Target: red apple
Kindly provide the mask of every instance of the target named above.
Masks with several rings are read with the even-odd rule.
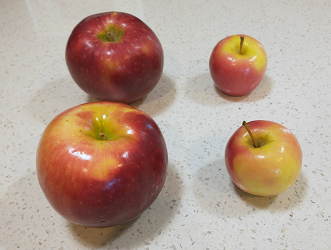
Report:
[[[156,123],[145,113],[125,104],[108,102],[99,102],[80,105],[69,109],[60,114],[49,123],[42,136],[38,146],[36,162],[38,179],[43,192],[53,208],[62,216],[73,223],[89,227],[109,227],[124,223],[135,218],[144,212],[158,196],[165,182],[168,158],[166,145],[162,134]]]
[[[240,96],[248,94],[258,86],[262,80],[266,71],[267,65],[267,55],[261,43],[252,37],[245,35],[233,35],[225,38],[216,45],[211,54],[209,64],[210,72],[215,85],[225,94],[233,96]]]
[[[247,123],[238,128],[228,141],[225,151],[225,161],[228,172],[233,182],[242,190],[251,194],[262,196],[270,196],[279,194],[289,188],[296,180],[300,172],[302,163],[302,152],[298,141],[291,131],[282,125],[271,121],[258,120]]]
[[[164,61],[163,50],[160,42],[155,34],[146,24],[136,17],[127,13],[115,12],[109,12],[90,16],[81,21],[73,30],[68,41],[65,54],[67,66],[72,77],[81,89],[94,98],[105,101],[112,101],[126,103],[131,103],[147,95],[156,85],[160,79],[162,74]]]

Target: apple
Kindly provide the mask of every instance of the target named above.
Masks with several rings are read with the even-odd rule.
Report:
[[[37,151],[36,162],[37,174],[40,186],[50,204],[59,214],[72,223],[88,227],[110,227],[130,221],[144,212],[158,196],[165,182],[168,159],[166,144],[163,136],[157,124],[146,113],[125,104],[110,102],[94,102],[80,105],[69,109],[56,116],[47,126],[40,140]]]
[[[244,122],[242,126],[236,130],[227,143],[225,151],[225,161],[228,172],[232,180],[239,188],[248,193],[260,196],[270,196],[280,194],[291,186],[296,180],[300,172],[302,163],[302,153],[300,145],[298,141],[291,131],[282,125],[275,122],[261,120],[257,120],[248,123]]]
[[[162,74],[164,62],[163,50],[160,41],[152,30],[142,21],[136,17],[127,13],[117,12],[108,12],[93,15],[85,18],[74,28],[68,40],[65,53],[66,64],[73,79],[81,89],[94,98],[103,101],[108,101],[119,102],[128,104],[144,97],[154,88],[160,79]]]
[[[209,65],[211,76],[216,86],[224,93],[231,96],[240,96],[248,94],[258,86],[262,80],[266,71],[267,65],[267,55],[264,48],[260,42],[250,36],[244,35],[233,35],[225,38],[218,42],[211,53]]]

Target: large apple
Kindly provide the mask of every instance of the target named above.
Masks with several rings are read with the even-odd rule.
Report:
[[[156,123],[145,113],[125,104],[108,102],[99,102],[80,105],[69,109],[60,114],[49,123],[42,136],[38,146],[36,162],[38,179],[41,187],[46,197],[54,209],[65,218],[73,223],[89,227],[109,227],[124,223],[137,217],[153,203],[164,185],[168,160],[166,144],[162,134]]]
[[[214,48],[211,54],[209,64],[210,72],[215,85],[225,94],[233,96],[240,96],[248,94],[258,86],[262,80],[266,71],[267,65],[267,55],[261,43],[252,37],[245,35],[232,35],[234,36],[229,36],[221,40]]]
[[[282,125],[274,122],[262,120],[258,120],[247,123],[244,122],[242,126],[236,130],[227,143],[225,151],[225,163],[232,180],[240,189],[251,194],[262,196],[270,196],[279,194],[289,188],[296,180],[300,172],[302,163],[302,152],[298,141],[291,131]]]
[[[81,21],[73,30],[68,40],[65,56],[68,69],[72,77],[81,89],[91,96],[99,100],[120,102],[125,103],[131,103],[146,96],[156,85],[160,79],[162,74],[164,61],[163,49],[159,40],[153,31],[142,21],[136,17],[127,13],[115,12],[108,12],[90,16]]]

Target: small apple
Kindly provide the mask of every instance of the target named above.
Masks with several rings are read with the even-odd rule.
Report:
[[[160,42],[154,32],[142,21],[136,17],[127,13],[115,12],[108,12],[93,15],[85,18],[74,28],[68,40],[65,55],[67,66],[72,77],[79,87],[92,97],[104,101],[110,101],[126,103],[131,103],[146,96],[156,85],[160,79],[162,74],[164,62],[163,50]]]
[[[228,172],[232,180],[239,188],[248,193],[260,196],[270,196],[279,194],[289,188],[296,180],[300,172],[302,163],[302,153],[300,145],[298,141],[291,131],[282,125],[274,122],[262,120],[258,120],[247,123],[244,121],[242,126],[236,130],[227,143],[225,151],[225,161]]]
[[[232,35],[234,36],[229,36],[220,41],[214,48],[210,56],[209,67],[212,78],[218,88],[225,94],[233,96],[240,96],[248,94],[258,86],[262,80],[266,71],[267,65],[267,55],[261,43],[252,37],[245,35]]]
[[[53,208],[63,217],[73,223],[88,227],[109,227],[124,223],[135,218],[144,212],[156,199],[164,185],[168,160],[167,150],[164,138],[157,124],[145,113],[125,104],[108,102],[98,102],[79,105],[69,109],[54,118],[47,126],[40,140],[37,151],[36,163],[38,179],[43,192]]]

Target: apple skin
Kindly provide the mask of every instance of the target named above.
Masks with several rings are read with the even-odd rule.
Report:
[[[210,56],[209,67],[212,78],[216,86],[224,93],[231,96],[242,96],[247,94],[254,90],[261,82],[265,74],[267,67],[267,55],[264,48],[260,42],[250,36],[238,34],[240,35],[235,35],[229,36],[221,40],[214,48]],[[243,53],[239,55],[240,47],[240,37],[244,36],[244,41],[242,49]]]
[[[230,138],[226,146],[225,153],[225,161],[228,172],[232,180],[239,188],[248,193],[260,196],[270,196],[280,194],[291,186],[296,180],[300,172],[302,163],[302,151],[298,141],[291,131],[282,125],[274,122],[262,120],[258,120],[247,123],[247,124],[259,146],[258,149],[254,147],[253,142],[245,127],[241,125]]]
[[[38,179],[42,190],[50,204],[59,214],[72,223],[88,227],[109,227],[124,223],[133,219],[140,215],[152,204],[159,194],[165,182],[168,159],[166,144],[162,134],[156,123],[145,113],[125,104],[108,102],[98,102],[85,104],[68,109],[54,118],[47,126],[40,140],[37,151],[36,163]]]
[[[81,89],[94,98],[104,101],[111,101],[129,104],[146,96],[156,85],[160,79],[162,74],[164,62],[163,50],[160,42],[155,34],[143,21],[132,15],[120,12],[108,12],[90,16],[82,20],[73,30],[68,40],[65,55],[67,67],[73,79]],[[103,40],[110,31],[118,40],[112,42]]]

